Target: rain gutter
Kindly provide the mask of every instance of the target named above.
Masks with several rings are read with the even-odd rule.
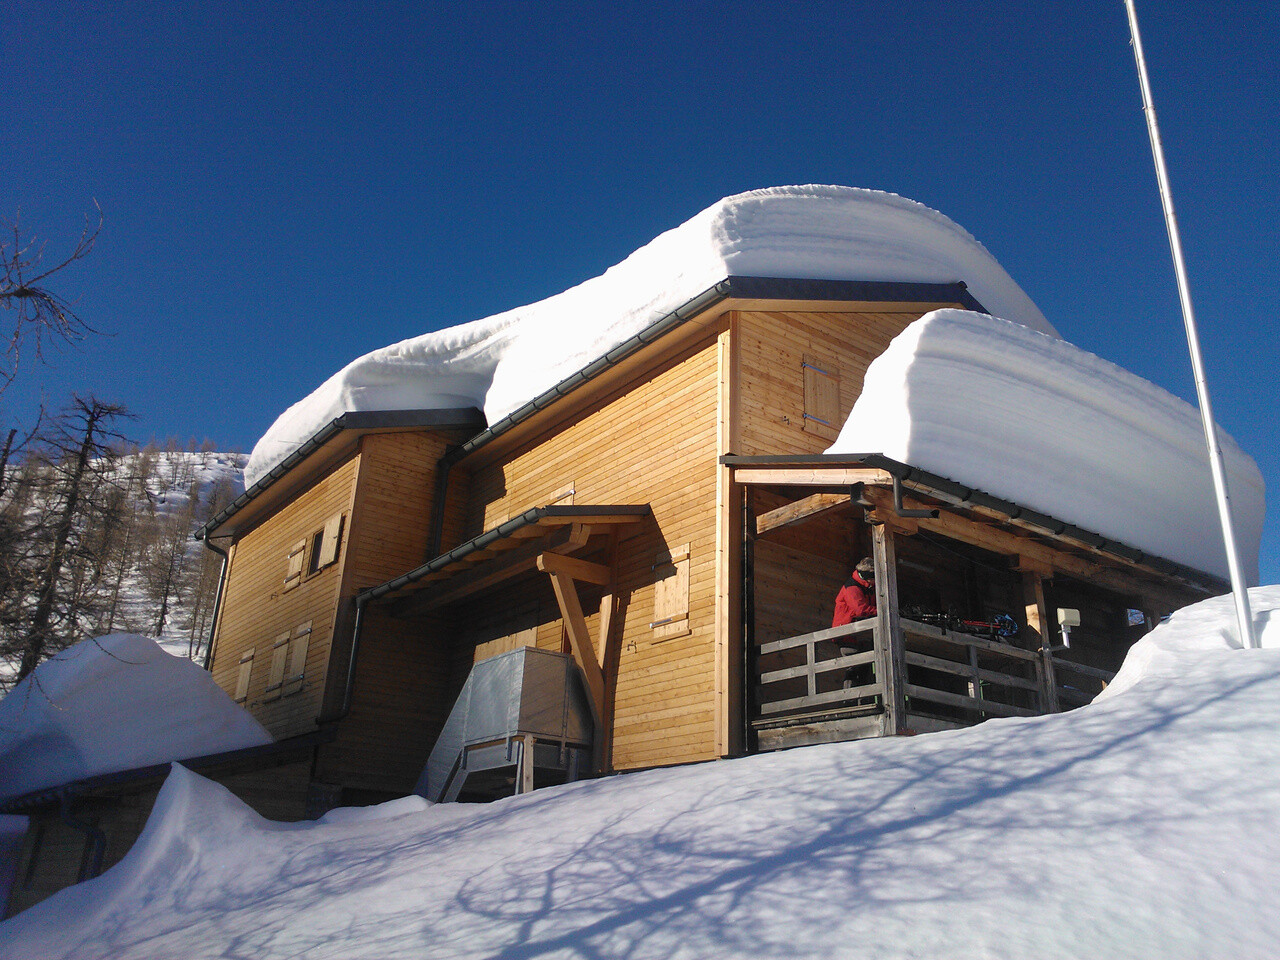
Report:
[[[207,548],[221,556],[221,566],[214,601],[209,633],[207,649],[203,664],[203,669],[208,672],[211,667],[214,641],[218,624],[218,618],[224,594],[225,585],[229,562],[229,555],[228,551],[216,545],[211,538],[206,538],[204,542]]]

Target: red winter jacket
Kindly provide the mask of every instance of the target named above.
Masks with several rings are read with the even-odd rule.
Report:
[[[855,572],[837,595],[832,626],[837,627],[862,619],[876,616],[877,612],[874,584],[863,579]]]

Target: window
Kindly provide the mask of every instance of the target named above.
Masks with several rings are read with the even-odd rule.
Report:
[[[255,650],[250,648],[240,658],[238,678],[233,699],[238,703],[244,703],[247,699]]]
[[[287,671],[284,678],[282,696],[288,696],[302,691],[303,685],[307,653],[312,626],[311,621],[307,621],[295,628],[291,644]]]
[[[288,631],[277,636],[273,643],[272,658],[264,698],[264,702],[279,699],[281,695],[288,651],[288,647],[291,635]]]
[[[344,517],[340,512],[330,517],[322,528],[293,544],[288,551],[283,591],[288,591],[296,587],[306,579],[332,565],[338,561],[344,526]]]
[[[343,527],[343,515],[339,513],[330,517],[323,528],[312,535],[311,540],[310,562],[308,566],[308,575],[314,574],[337,562]]]
[[[684,635],[690,632],[689,617],[689,561],[690,545],[686,544],[672,550],[670,556],[660,556],[653,566],[655,576],[654,593],[654,616],[650,625],[653,630],[653,639],[658,640]]]
[[[805,354],[802,359],[804,396],[803,430],[831,440],[835,440],[842,425],[840,421],[840,380],[838,368],[834,364]]]
[[[284,580],[284,590],[288,591],[301,584],[307,541],[303,539],[294,544],[290,549],[287,555],[286,574]]]
[[[272,659],[264,701],[272,701],[301,692],[304,686],[306,661],[313,621],[306,621],[290,631],[278,635],[273,643]]]

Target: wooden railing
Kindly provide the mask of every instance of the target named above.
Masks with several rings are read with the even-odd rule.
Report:
[[[897,643],[902,645],[906,674],[903,685],[907,714],[935,714],[959,723],[973,723],[989,717],[1032,716],[1047,712],[1040,654],[1001,641],[953,631],[902,618]],[[883,704],[883,664],[892,660],[883,650],[875,619],[869,619],[763,644],[757,650],[756,720],[765,721],[786,716],[828,713]]]
[[[871,682],[848,686],[846,678],[851,670],[875,662],[877,656],[873,643],[876,620],[869,619],[763,644],[757,650],[758,661],[764,668],[773,660],[774,669],[762,669],[758,676],[757,699],[759,718],[765,718],[821,708],[833,709],[860,704],[882,694],[882,686],[874,677],[874,669],[870,672]],[[847,655],[841,652],[841,646],[858,651]]]
[[[1059,699],[1064,709],[1083,705],[1091,701],[1116,676],[1113,672],[1063,659],[1056,656],[1052,659],[1057,682],[1057,690]],[[1074,674],[1077,679],[1072,682],[1064,681],[1063,673]]]
[[[929,707],[943,707],[945,713],[958,713],[957,720],[973,722],[990,717],[1033,716],[1047,712],[1038,652],[1024,649],[1004,641],[947,630],[928,624],[901,619],[907,674],[905,688],[908,713],[930,712]]]

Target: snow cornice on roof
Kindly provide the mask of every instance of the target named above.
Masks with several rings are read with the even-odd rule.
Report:
[[[423,410],[364,411],[345,413],[327,423],[226,507],[193,534],[194,539],[203,540],[218,536],[217,530],[273,488],[285,477],[341,434],[356,435],[363,433],[423,429],[443,430],[464,435],[484,427],[484,416],[476,407]]]
[[[445,461],[449,466],[525,422],[630,357],[713,308],[727,306],[727,301],[769,301],[876,304],[880,303],[959,304],[978,313],[988,312],[972,295],[964,282],[944,283],[862,281],[730,276],[653,321],[639,332],[488,427],[479,409],[408,410],[348,412],[328,422],[195,533],[196,540],[220,535],[215,532],[343,432],[443,427],[459,430],[473,423],[477,432],[445,454]]]
[[[635,335],[518,408],[446,455],[450,463],[456,462],[530,418],[677,328],[729,300],[810,301],[816,303],[960,303],[967,309],[982,313],[988,312],[969,292],[965,283],[915,283],[730,276],[660,318]]]

